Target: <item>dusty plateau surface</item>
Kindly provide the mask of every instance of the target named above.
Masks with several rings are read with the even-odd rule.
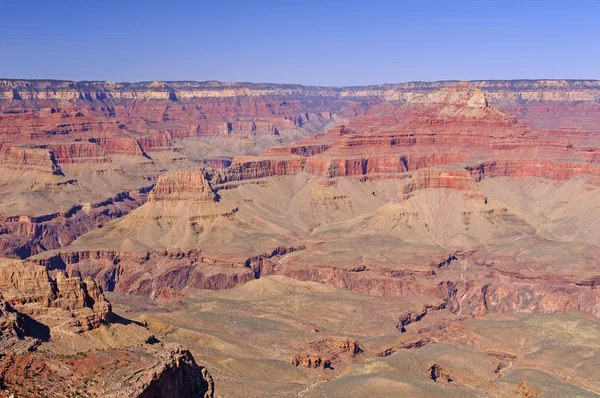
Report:
[[[205,82],[166,82],[128,83],[0,80],[0,396],[221,397],[354,397],[377,396],[587,397],[600,395],[600,231],[600,81],[495,81],[412,83],[378,86],[335,88],[292,85]]]

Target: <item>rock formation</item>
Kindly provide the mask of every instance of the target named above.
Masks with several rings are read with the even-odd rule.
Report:
[[[27,329],[25,317],[14,309],[0,294],[0,351],[4,355],[8,354],[26,352],[35,348],[40,343],[36,338],[27,336]]]
[[[87,395],[157,397],[213,397],[213,382],[208,372],[197,364],[189,351],[172,344],[159,348],[151,346],[160,342],[153,336],[144,338],[145,333],[138,325],[124,326],[126,331],[109,324],[115,317],[100,287],[91,278],[67,277],[62,272],[56,273],[56,279],[51,279],[46,268],[23,261],[3,259],[0,265],[0,363],[1,396],[5,393],[38,397],[49,395]],[[88,335],[95,332],[103,333],[102,328],[111,330],[95,350],[56,355],[54,351],[69,349],[54,342],[65,338],[64,332],[71,336],[66,339],[79,339],[90,344]],[[124,346],[119,349],[104,350],[102,344],[115,344],[123,338],[133,340],[134,346]],[[75,344],[76,350],[86,350],[85,346]],[[91,336],[92,347],[99,343]],[[114,337],[121,332],[123,337]]]
[[[100,395],[108,397],[194,397],[208,398],[213,396],[214,389],[212,379],[205,369],[197,365],[190,352],[176,345],[170,344],[163,347],[144,346],[125,349],[83,352],[59,358],[48,355],[8,355],[0,357],[0,375],[3,381],[3,388],[0,394],[5,393],[35,397],[75,395],[90,396]]]
[[[111,312],[111,306],[105,298],[100,287],[90,278],[83,279],[76,277],[67,278],[63,273],[57,273],[55,279],[51,279],[46,268],[25,261],[4,259],[0,264],[0,288],[7,303],[20,312],[32,317],[43,319],[45,324],[62,329],[66,331],[79,332],[90,330],[99,326],[108,319]]]
[[[211,203],[216,201],[216,195],[210,184],[206,179],[203,171],[174,172],[166,174],[159,177],[156,185],[150,193],[148,199],[149,202],[162,201],[181,201],[204,202]]]
[[[331,362],[327,359],[325,359],[318,355],[302,353],[292,358],[291,362],[294,366],[298,366],[308,368],[315,368],[326,369],[331,367]]]
[[[0,375],[22,395],[38,364],[47,380],[58,381],[67,371],[74,374],[71,387],[52,393],[96,393],[108,396],[199,396],[213,391],[206,370],[196,364],[190,352],[206,357],[228,395],[253,394],[247,380],[276,395],[350,395],[364,387],[373,395],[415,395],[540,394],[552,387],[566,397],[600,390],[593,371],[596,349],[586,336],[595,336],[600,312],[597,211],[600,196],[599,83],[594,81],[493,81],[417,83],[349,88],[304,87],[295,85],[203,82],[118,83],[1,80],[0,93],[0,250],[10,259],[0,261],[0,346],[7,354],[0,359]],[[87,355],[73,353],[62,369],[58,344],[68,335],[76,344],[111,344]],[[103,292],[137,320],[117,323]],[[110,368],[100,373],[105,385],[91,387],[86,366]],[[586,327],[579,331],[560,329],[563,320]],[[573,357],[561,341],[563,335],[573,340]],[[191,352],[165,343],[187,341]],[[121,326],[132,340],[122,344]],[[549,362],[560,355],[569,366]],[[593,359],[578,364],[579,354]],[[38,355],[45,347],[54,355]]]
[[[40,148],[18,147],[6,144],[0,148],[0,165],[5,168],[21,171],[29,171],[52,174],[62,174],[60,168],[56,162],[53,152]]]
[[[151,376],[153,378],[140,384],[145,375],[138,376],[138,391],[135,392],[131,391],[132,396],[136,396],[141,398],[164,397],[196,397],[209,398],[213,396],[214,387],[212,379],[205,369],[198,366],[190,352],[180,347],[171,345],[165,347],[164,351],[160,353],[159,362],[154,368],[145,370],[146,377]],[[128,390],[119,390],[118,394]]]

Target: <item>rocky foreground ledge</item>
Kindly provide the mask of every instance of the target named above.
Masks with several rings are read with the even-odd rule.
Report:
[[[91,278],[67,277],[61,272],[52,277],[45,268],[25,261],[2,259],[0,266],[0,396],[41,397],[83,396],[92,397],[213,397],[213,380],[204,368],[198,365],[190,352],[176,344],[163,344],[143,326],[124,319],[113,313],[101,289]]]

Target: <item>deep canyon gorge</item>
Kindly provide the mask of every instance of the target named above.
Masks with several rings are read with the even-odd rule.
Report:
[[[299,85],[205,82],[160,82],[123,83],[0,79],[0,396],[207,397],[439,396],[583,397],[600,395],[600,231],[600,80],[514,80],[417,82],[356,87],[316,87]]]

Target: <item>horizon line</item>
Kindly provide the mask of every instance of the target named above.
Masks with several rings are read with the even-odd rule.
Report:
[[[224,85],[231,84],[265,85],[288,86],[296,86],[310,88],[327,88],[332,89],[362,87],[371,87],[394,86],[407,84],[426,83],[452,83],[467,82],[471,83],[490,82],[538,82],[542,81],[561,82],[600,82],[600,79],[558,78],[539,78],[493,79],[475,79],[471,80],[459,79],[427,80],[415,80],[390,83],[385,83],[361,85],[319,85],[296,83],[258,82],[242,81],[199,80],[151,80],[129,81],[95,80],[75,80],[44,78],[0,78],[0,81],[15,82],[21,81],[26,82],[68,83],[81,84],[100,84],[104,83],[126,85],[161,83],[167,84],[178,83],[215,84],[220,84]]]

